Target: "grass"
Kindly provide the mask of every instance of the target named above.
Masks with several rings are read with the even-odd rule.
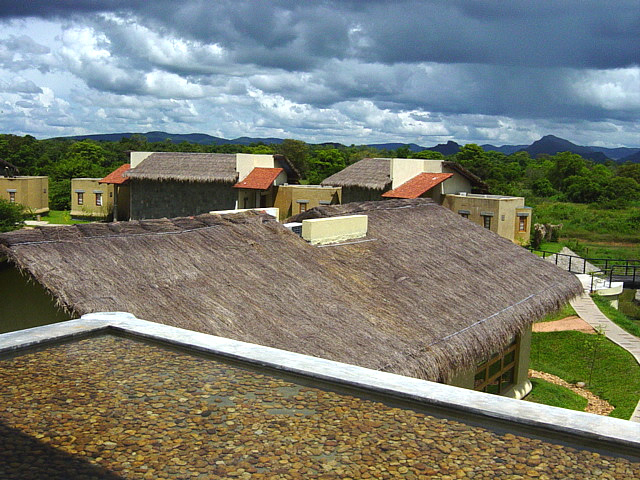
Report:
[[[90,221],[80,220],[75,220],[71,218],[69,211],[64,211],[50,210],[46,215],[42,215],[41,220],[47,221],[52,224],[62,224],[67,225],[85,223],[90,223]]]
[[[602,313],[606,315],[609,319],[628,332],[636,337],[640,337],[640,322],[634,321],[618,310],[611,306],[610,301],[605,298],[598,295],[593,295],[592,297],[594,302]]]
[[[626,315],[630,320],[635,322],[636,324],[640,325],[640,304],[635,303],[634,299],[636,290],[630,289],[624,289],[622,293],[619,298],[619,306],[618,310],[622,313]]]
[[[550,322],[563,319],[567,317],[578,315],[574,309],[570,304],[566,304],[566,305],[556,312],[547,315],[540,320],[540,322]]]
[[[570,383],[581,381],[588,383],[587,387],[596,395],[606,400],[616,408],[610,415],[618,418],[629,419],[640,399],[640,367],[631,354],[600,335],[592,335],[575,331],[564,331],[562,332],[541,332],[533,333],[530,368],[553,374]]]
[[[588,404],[587,399],[579,395],[567,388],[546,381],[541,379],[532,378],[530,379],[533,386],[532,390],[525,398],[525,400],[536,403],[553,406],[580,411],[584,411]]]

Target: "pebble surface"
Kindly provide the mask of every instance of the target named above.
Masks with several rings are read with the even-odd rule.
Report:
[[[502,433],[350,395],[323,390],[281,379],[269,373],[254,371],[120,337],[106,336],[64,344],[0,361],[0,478],[73,479],[235,479],[465,479],[640,479],[640,463],[621,457],[613,457],[509,433]]]

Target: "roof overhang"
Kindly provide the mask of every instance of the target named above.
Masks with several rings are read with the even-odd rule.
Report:
[[[129,180],[129,178],[124,176],[125,172],[126,172],[131,168],[131,164],[124,164],[118,168],[105,177],[101,179],[98,183],[107,184],[112,184],[119,185],[127,183]]]

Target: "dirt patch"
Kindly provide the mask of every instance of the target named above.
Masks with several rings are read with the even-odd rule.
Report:
[[[592,334],[596,332],[591,326],[578,316],[570,316],[558,321],[534,323],[531,329],[535,332],[552,332],[570,330],[575,330]]]
[[[577,394],[587,399],[588,403],[585,412],[592,413],[600,415],[607,416],[614,410],[614,407],[606,401],[595,395],[588,390],[569,383],[557,376],[544,372],[535,371],[530,369],[528,373],[530,378],[536,378],[544,380],[554,384],[562,386],[571,390]]]

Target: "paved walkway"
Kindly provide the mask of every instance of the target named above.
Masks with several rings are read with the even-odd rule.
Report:
[[[600,311],[587,292],[583,294],[570,302],[577,314],[585,321],[597,330],[601,329],[604,333],[606,337],[631,353],[640,365],[640,338],[630,334],[610,320]],[[631,421],[640,422],[640,403],[639,403],[630,419]]]

